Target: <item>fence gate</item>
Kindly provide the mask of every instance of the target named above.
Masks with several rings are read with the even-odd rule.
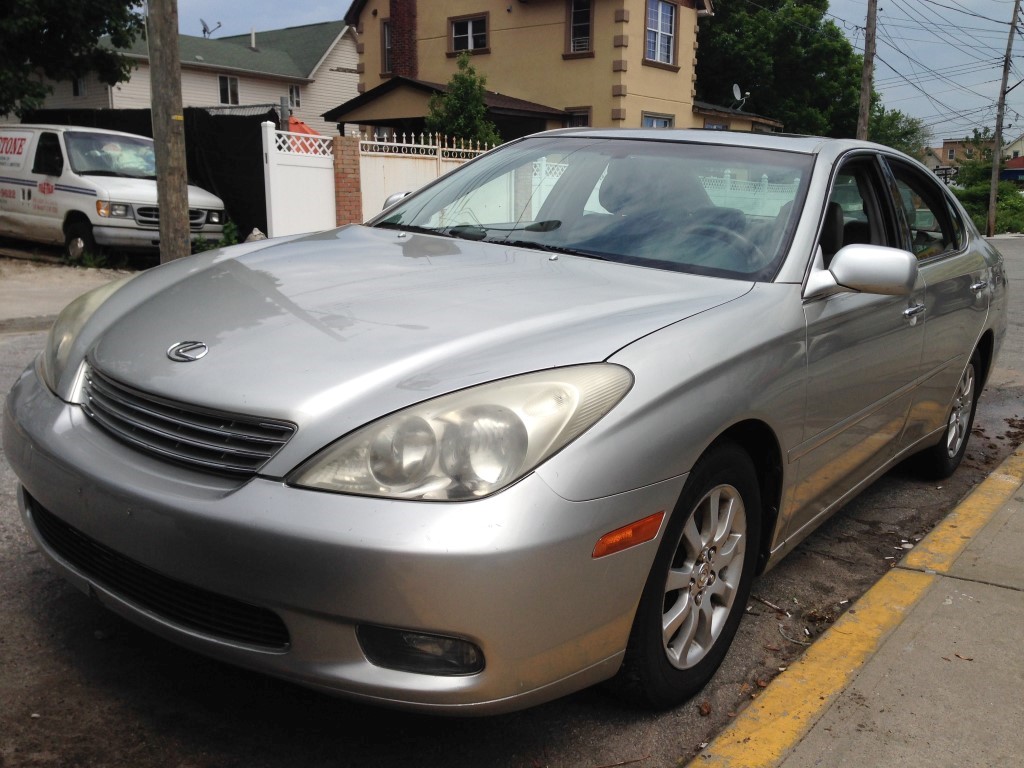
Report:
[[[273,123],[262,123],[265,171],[264,176],[267,213],[268,237],[275,237],[330,229],[336,226],[333,145],[333,137],[277,131]]]

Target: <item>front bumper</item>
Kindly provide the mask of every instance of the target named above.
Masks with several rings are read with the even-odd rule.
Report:
[[[3,428],[4,451],[24,487],[20,494],[24,523],[49,560],[69,580],[119,614],[172,641],[217,658],[314,687],[377,703],[438,712],[485,714],[518,709],[569,693],[614,675],[621,661],[633,617],[659,539],[595,561],[590,555],[599,536],[659,510],[672,510],[685,477],[590,502],[569,502],[553,493],[535,474],[491,498],[459,504],[405,502],[338,495],[294,488],[278,480],[258,477],[242,484],[198,473],[143,456],[96,428],[78,408],[54,397],[31,368],[20,377],[7,400]],[[287,644],[278,648],[262,647],[213,631],[200,631],[111,586],[112,580],[74,565],[49,543],[37,524],[38,506],[95,543],[166,579],[275,614],[287,629]],[[359,624],[399,628],[463,638],[482,648],[486,667],[477,674],[449,677],[400,671],[370,664],[355,633]]]
[[[106,247],[134,250],[142,250],[158,248],[160,241],[160,234],[159,229],[145,229],[134,226],[132,222],[126,221],[127,226],[93,226],[93,236],[97,244]],[[193,241],[202,241],[215,242],[219,241],[223,233],[223,226],[205,225],[202,230],[192,230],[189,238]]]

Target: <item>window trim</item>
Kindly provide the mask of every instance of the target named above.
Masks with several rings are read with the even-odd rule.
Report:
[[[679,72],[681,68],[678,63],[679,59],[680,22],[681,16],[680,9],[682,4],[674,0],[647,0],[644,7],[644,29],[643,54],[642,65],[664,69],[675,72]],[[648,25],[648,11],[651,1],[659,5],[663,4],[673,6],[672,46],[671,44],[672,62],[664,62],[659,59],[652,59],[648,57],[648,35],[652,30]],[[659,37],[664,33],[658,32]]]
[[[218,75],[219,97],[219,104],[229,106],[236,106],[240,104],[239,83],[239,77],[231,75],[221,74]],[[232,92],[232,82],[234,87]]]
[[[576,106],[572,107],[567,107],[563,110],[571,115],[568,127],[591,127],[593,124],[593,110],[592,106]],[[574,125],[570,122],[574,116],[585,116],[586,123],[579,125]]]
[[[490,54],[491,33],[490,11],[447,18],[447,44],[448,48],[447,57],[452,58],[456,57],[465,51],[472,55]],[[456,50],[454,46],[455,31],[454,24],[461,22],[472,22],[475,21],[483,21],[486,46],[479,48],[469,48]],[[468,30],[469,43],[472,44],[473,32]]]
[[[289,108],[294,109],[301,108],[301,86],[296,84],[288,85],[288,96]]]
[[[658,113],[643,111],[641,114],[641,127],[660,128],[675,128],[675,115],[664,113]],[[655,125],[647,126],[644,121],[650,119],[653,121],[664,120],[668,122],[668,125],[661,126]]]
[[[565,46],[562,58],[566,60],[595,57],[594,42],[595,4],[594,0],[585,0],[589,3],[588,44],[587,50],[573,51],[573,24],[574,4],[580,0],[566,0]]]

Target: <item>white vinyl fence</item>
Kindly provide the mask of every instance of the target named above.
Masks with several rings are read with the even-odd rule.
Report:
[[[333,137],[277,131],[272,121],[263,123],[264,174],[268,229],[267,236],[274,237],[323,230],[336,226],[333,156]]]
[[[359,146],[363,218],[368,219],[380,212],[386,199],[397,192],[412,192],[486,151],[485,147],[434,135],[403,135],[362,137]]]

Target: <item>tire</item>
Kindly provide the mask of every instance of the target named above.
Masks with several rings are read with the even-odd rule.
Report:
[[[90,253],[94,255],[98,255],[97,246],[92,231],[92,227],[88,222],[76,220],[69,223],[65,230],[65,239],[64,256],[69,263],[76,264],[81,263],[85,254]]]
[[[760,536],[761,502],[756,470],[748,454],[735,444],[725,443],[710,448],[694,467],[668,525],[639,602],[623,664],[611,687],[633,703],[656,709],[671,708],[689,699],[709,681],[723,660],[744,613],[754,573]]]
[[[960,464],[966,451],[974,420],[978,398],[980,394],[979,377],[981,369],[979,353],[975,350],[958,383],[954,393],[942,439],[935,445],[921,452],[914,457],[914,468],[921,477],[931,480],[944,479],[953,474]]]

